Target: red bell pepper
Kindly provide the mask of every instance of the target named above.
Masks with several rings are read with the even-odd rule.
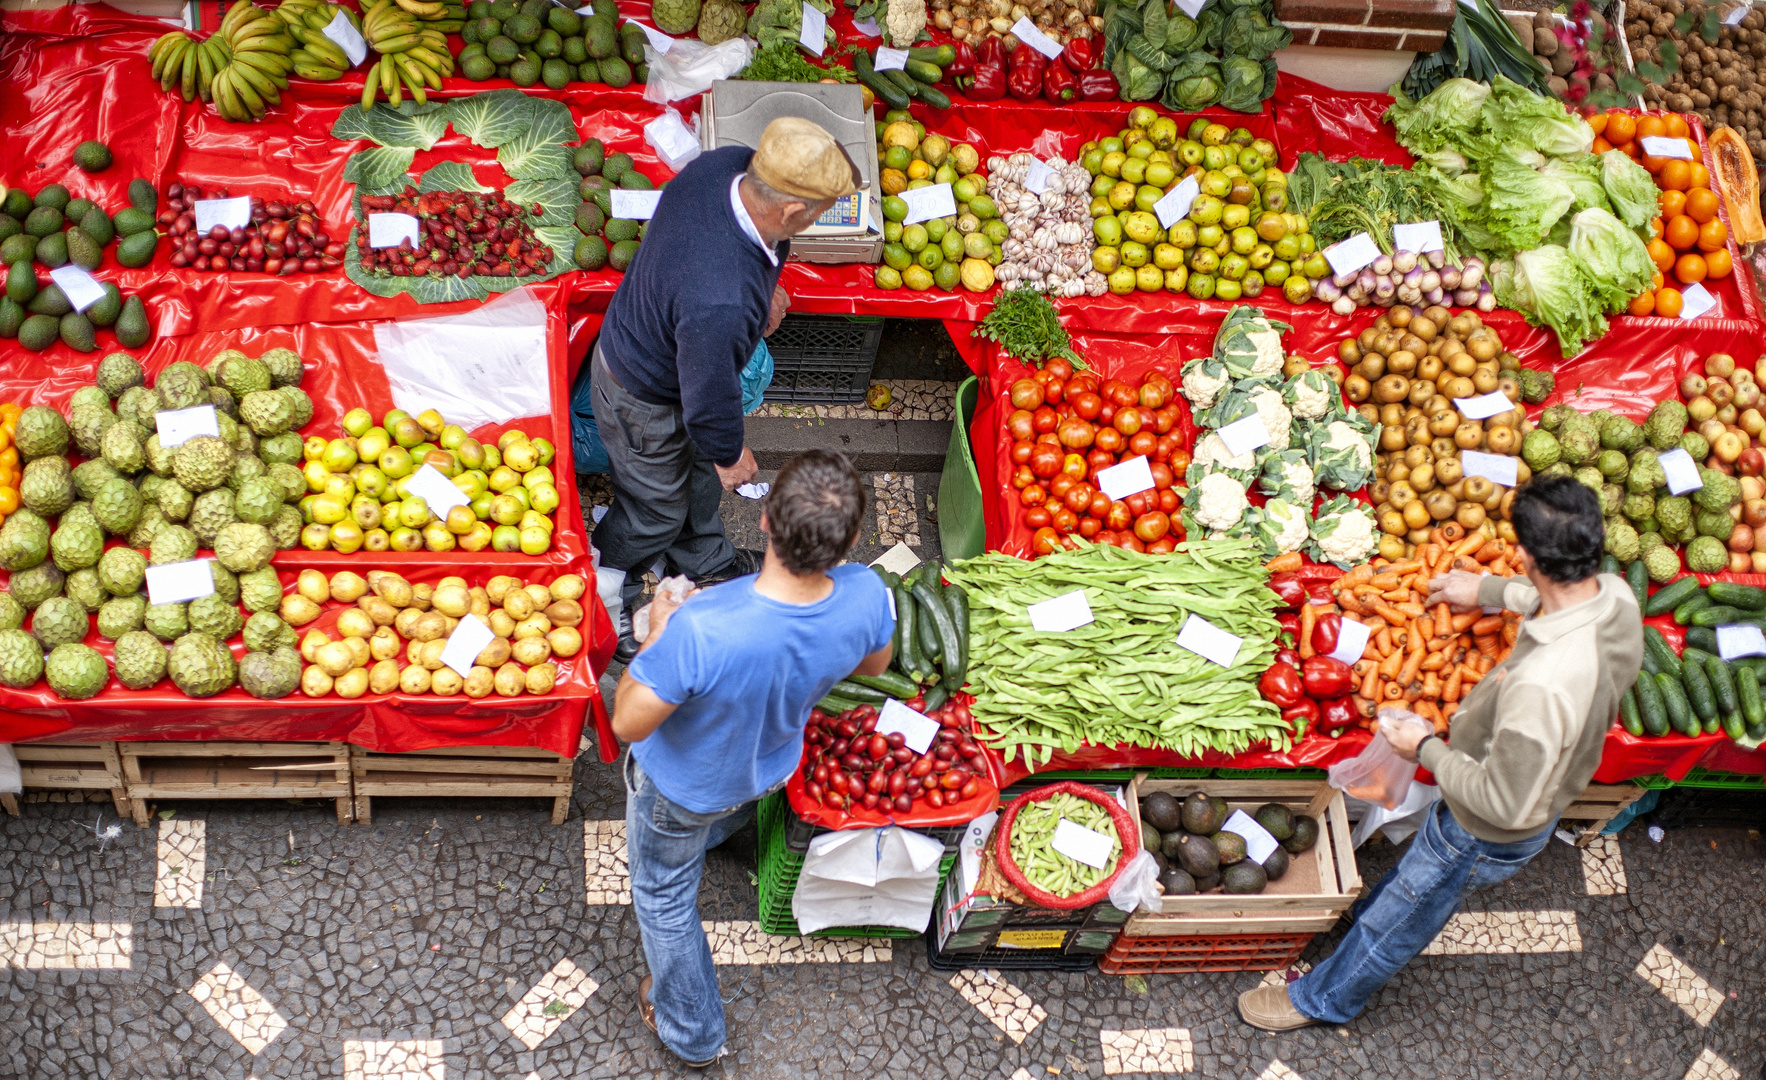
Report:
[[[971,84],[963,90],[965,94],[971,101],[984,102],[999,100],[1004,97],[1007,91],[1007,77],[1003,65],[978,62],[973,72]]]
[[[1354,674],[1349,665],[1330,657],[1316,655],[1305,659],[1301,669],[1302,683],[1306,695],[1320,700],[1339,697],[1350,693],[1354,686]]]
[[[1274,662],[1286,663],[1298,670],[1302,662],[1295,648],[1285,647],[1278,650],[1274,658]]]
[[[1052,104],[1063,104],[1078,99],[1077,79],[1073,72],[1061,64],[1049,64],[1044,75],[1044,98]]]
[[[1006,58],[1002,39],[996,36],[990,36],[985,38],[975,51],[975,62],[977,66],[984,65],[990,65],[997,66],[1004,70]]]
[[[1335,612],[1326,612],[1319,615],[1315,621],[1311,638],[1312,649],[1315,654],[1327,656],[1336,649],[1340,635],[1341,615]]]
[[[1318,726],[1321,719],[1321,709],[1318,703],[1309,698],[1304,698],[1294,706],[1282,710],[1281,719],[1292,727],[1295,741],[1302,739],[1309,730]]]
[[[1061,55],[1061,59],[1070,70],[1076,74],[1085,72],[1094,67],[1098,58],[1096,42],[1093,38],[1082,38],[1076,36],[1068,41]]]
[[[1303,677],[1292,665],[1277,661],[1261,675],[1259,687],[1265,698],[1285,709],[1296,705],[1304,698]]]
[[[1116,100],[1120,93],[1119,83],[1113,73],[1106,69],[1096,69],[1079,73],[1078,81],[1081,98],[1086,101],[1107,101]]]
[[[1332,699],[1323,703],[1320,709],[1319,725],[1322,730],[1334,734],[1356,722],[1360,717],[1352,699],[1346,696]]]
[[[1296,609],[1307,600],[1307,592],[1304,584],[1291,574],[1279,574],[1272,577],[1268,583],[1270,590],[1276,593],[1282,602],[1282,607],[1292,610]]]
[[[954,54],[952,62],[944,67],[944,73],[948,76],[960,76],[972,73],[976,65],[976,55],[974,49],[965,41],[955,41],[951,43]]]
[[[1048,65],[1041,53],[1022,43],[1008,58],[1007,89],[1013,97],[1023,101],[1033,101],[1043,96],[1044,72]]]
[[[1283,640],[1298,645],[1299,617],[1296,613],[1284,611],[1277,614],[1277,620],[1284,635]]]

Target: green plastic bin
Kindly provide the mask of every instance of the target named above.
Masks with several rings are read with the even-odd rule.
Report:
[[[981,555],[985,549],[985,521],[980,483],[971,447],[969,431],[977,404],[979,385],[976,376],[969,376],[957,389],[950,443],[939,486],[938,497],[938,517],[939,537],[943,558],[947,560],[966,559]]]

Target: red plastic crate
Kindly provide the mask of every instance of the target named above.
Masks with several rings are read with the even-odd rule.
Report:
[[[1289,934],[1265,934],[1173,936],[1119,936],[1098,963],[1099,971],[1108,974],[1188,973],[1278,970],[1292,965],[1315,934],[1308,932]]]

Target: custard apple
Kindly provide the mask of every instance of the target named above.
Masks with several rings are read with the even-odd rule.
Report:
[[[100,558],[97,568],[98,577],[105,590],[113,596],[129,596],[139,592],[144,582],[147,563],[145,557],[138,551],[128,547],[118,546],[106,550]]]
[[[217,419],[224,417],[232,418],[237,416],[237,400],[231,392],[222,386],[210,386],[209,391],[211,404],[217,412]]]
[[[292,693],[300,684],[302,668],[300,654],[293,648],[284,644],[269,651],[255,651],[248,654],[238,665],[238,678],[240,686],[255,699],[277,699]]]
[[[97,366],[95,377],[96,385],[111,398],[118,398],[130,389],[144,386],[145,374],[140,364],[129,353],[113,352],[105,356]]]
[[[102,553],[104,542],[103,532],[96,523],[77,518],[66,514],[50,539],[50,549],[56,565],[64,571],[70,571],[94,565]]]
[[[62,595],[66,574],[51,563],[45,562],[26,570],[16,572],[11,576],[10,587],[11,594],[25,609],[34,609],[49,598]]]
[[[252,480],[263,478],[267,472],[267,467],[261,459],[251,453],[240,452],[236,456],[225,486],[235,492]]]
[[[62,514],[75,500],[77,492],[66,459],[61,457],[47,457],[34,460],[26,465],[19,487],[19,501],[27,509],[46,518]]]
[[[242,398],[239,405],[239,415],[241,422],[259,436],[271,436],[287,432],[294,426],[295,403],[280,390],[254,392]]]
[[[63,589],[64,595],[80,604],[88,614],[96,612],[109,597],[101,584],[97,571],[93,566],[74,571],[67,576]]]
[[[124,535],[130,532],[138,522],[143,509],[143,500],[137,488],[126,479],[118,478],[106,482],[92,501],[92,512],[98,523],[106,532],[115,535]]]
[[[295,646],[298,640],[295,630],[278,616],[269,612],[261,611],[254,614],[246,621],[242,636],[247,649],[256,652],[264,652],[283,646]]]
[[[101,637],[114,641],[126,633],[142,629],[147,605],[147,598],[139,593],[131,596],[119,597],[106,602],[100,609],[97,616],[97,629]]]
[[[129,546],[141,550],[149,549],[160,528],[167,524],[165,516],[157,505],[149,504],[143,508],[141,517],[135,529],[131,530],[127,540]]]
[[[91,500],[106,481],[123,477],[120,472],[102,458],[95,458],[84,462],[73,469],[71,475],[75,490],[79,498],[85,500]]]
[[[138,427],[132,422],[118,421],[107,429],[102,440],[101,449],[103,458],[120,472],[131,475],[146,468],[147,462],[143,437]]]
[[[185,634],[188,630],[187,607],[186,603],[168,603],[156,605],[150,605],[143,614],[143,628],[162,641],[171,641]]]
[[[174,521],[184,521],[190,516],[193,506],[194,497],[190,490],[174,479],[168,479],[158,486],[155,496],[156,504],[164,519]]]
[[[149,689],[165,676],[168,660],[168,649],[159,639],[143,630],[132,629],[117,638],[113,651],[116,678],[124,685],[135,690]]]
[[[231,426],[223,426],[223,439],[236,451],[241,454],[256,456],[259,441],[257,436],[246,426],[242,424],[231,424]]]
[[[188,526],[202,547],[213,548],[220,529],[238,520],[234,510],[234,495],[223,487],[201,493],[194,499],[188,521]]]
[[[276,485],[282,502],[297,503],[309,493],[305,475],[299,468],[291,464],[277,463],[270,465],[265,477]]]
[[[22,410],[17,419],[14,432],[14,443],[22,460],[29,461],[40,457],[65,454],[68,448],[70,436],[68,425],[60,413],[51,408],[33,405]]]
[[[198,549],[196,537],[188,528],[166,522],[151,540],[149,560],[151,565],[161,565],[188,560],[194,557]]]
[[[234,503],[235,512],[239,520],[255,524],[267,524],[274,519],[276,511],[283,505],[284,493],[280,483],[267,477],[259,477],[247,481],[238,488]]]
[[[22,604],[9,592],[0,592],[0,629],[15,629],[22,626],[28,613]]]
[[[22,508],[9,515],[0,529],[0,569],[17,572],[38,565],[47,557],[51,532],[48,525],[42,517],[27,509]]]
[[[179,482],[193,492],[205,492],[221,486],[230,474],[233,466],[234,449],[217,437],[199,434],[176,447],[173,456],[173,471]]]
[[[77,388],[69,398],[66,408],[69,416],[84,408],[111,409],[111,398],[101,389],[93,384]]]
[[[1648,577],[1653,583],[1662,584],[1670,582],[1681,574],[1681,560],[1678,550],[1660,543],[1651,547],[1645,547],[1642,556]]]
[[[89,613],[81,603],[68,597],[52,597],[45,600],[34,612],[31,625],[32,631],[45,650],[50,650],[59,645],[83,641],[90,628]]]
[[[253,392],[271,389],[271,376],[268,367],[259,360],[250,358],[241,353],[231,351],[231,355],[224,355],[212,371],[216,381],[237,399]]]
[[[148,469],[157,475],[168,477],[174,474],[176,447],[163,447],[157,433],[148,438],[144,447]]]
[[[261,569],[268,564],[277,548],[265,526],[243,522],[236,522],[221,529],[213,544],[216,559],[230,570],[240,573]]]
[[[699,0],[656,0],[652,8],[652,16],[657,28],[668,34],[677,36],[689,33],[694,30],[699,18],[700,6]]]
[[[67,524],[76,522],[96,528],[99,527],[96,519],[91,510],[91,503],[84,501],[76,501],[63,513],[58,523],[58,528]]]
[[[287,348],[272,348],[258,358],[269,370],[273,387],[297,386],[302,380],[304,371],[301,359],[298,354]]]
[[[217,594],[190,600],[186,614],[190,631],[209,635],[224,641],[236,635],[243,626],[243,617],[236,606]]]
[[[238,576],[215,560],[206,560],[210,569],[215,595],[222,597],[228,604],[237,604],[240,598],[240,586]]]
[[[149,431],[156,430],[156,413],[161,410],[162,402],[156,390],[142,386],[135,386],[125,391],[117,401],[115,411],[119,419],[130,421]]]
[[[277,550],[291,550],[299,544],[304,522],[300,511],[293,506],[284,505],[277,512],[275,516],[267,527],[273,544]]]
[[[209,380],[207,374],[196,365],[183,360],[168,366],[156,379],[155,385],[167,409],[184,409],[207,403]]]
[[[48,656],[44,666],[45,675],[50,686],[62,698],[75,700],[93,697],[102,690],[108,681],[109,669],[103,656],[94,649],[82,644],[68,643],[57,646]]]
[[[249,359],[245,353],[237,349],[229,348],[218,352],[203,368],[211,383],[218,381],[221,369],[230,361],[236,359]]]
[[[248,610],[256,612],[273,612],[278,610],[283,596],[282,584],[275,570],[269,566],[239,576],[238,581],[240,599]]]
[[[15,689],[23,689],[34,685],[42,675],[44,667],[44,657],[41,645],[31,634],[16,628],[0,629],[0,683]]]
[[[290,404],[292,420],[290,426],[291,430],[302,428],[311,421],[314,411],[312,400],[304,391],[297,387],[290,386],[279,388],[276,392],[281,393]]]
[[[298,465],[303,459],[303,442],[299,435],[291,431],[262,439],[258,449],[259,456],[269,465],[283,464]]]
[[[742,35],[748,12],[735,0],[704,0],[697,22],[697,35],[706,45],[716,45]]]
[[[173,644],[167,663],[168,672],[179,689],[190,697],[209,697],[229,689],[235,682],[238,667],[225,644],[213,637],[199,632],[190,632],[178,638]]]
[[[83,455],[90,457],[100,456],[103,438],[119,421],[107,406],[88,405],[70,410],[70,432],[75,449]]]

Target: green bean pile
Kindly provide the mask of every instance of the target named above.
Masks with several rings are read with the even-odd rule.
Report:
[[[1065,897],[1093,887],[1112,873],[1122,849],[1114,821],[1104,807],[1090,800],[1062,791],[1047,799],[1025,805],[1014,820],[1010,844],[1013,860],[1028,881],[1054,896]],[[1103,868],[1089,866],[1055,850],[1052,844],[1057,825],[1062,818],[1110,837],[1115,843],[1110,857]]]
[[[1166,749],[1191,758],[1210,750],[1235,754],[1265,740],[1277,751],[1291,746],[1290,729],[1258,691],[1257,680],[1272,661],[1280,629],[1273,613],[1280,600],[1268,588],[1260,554],[1243,538],[1181,543],[1173,553],[1153,556],[1102,544],[1055,552],[1030,562],[994,552],[960,563],[945,575],[967,589],[972,619],[968,689],[977,697],[971,712],[991,732],[983,737],[1011,762],[1020,749],[1033,764],[1046,764],[1056,749],[1072,753],[1084,743]],[[1244,640],[1234,665],[1228,670],[1176,645],[1177,634],[1191,612]],[[1096,621],[1065,633],[1040,633],[1031,627],[1027,606],[1083,588]]]

